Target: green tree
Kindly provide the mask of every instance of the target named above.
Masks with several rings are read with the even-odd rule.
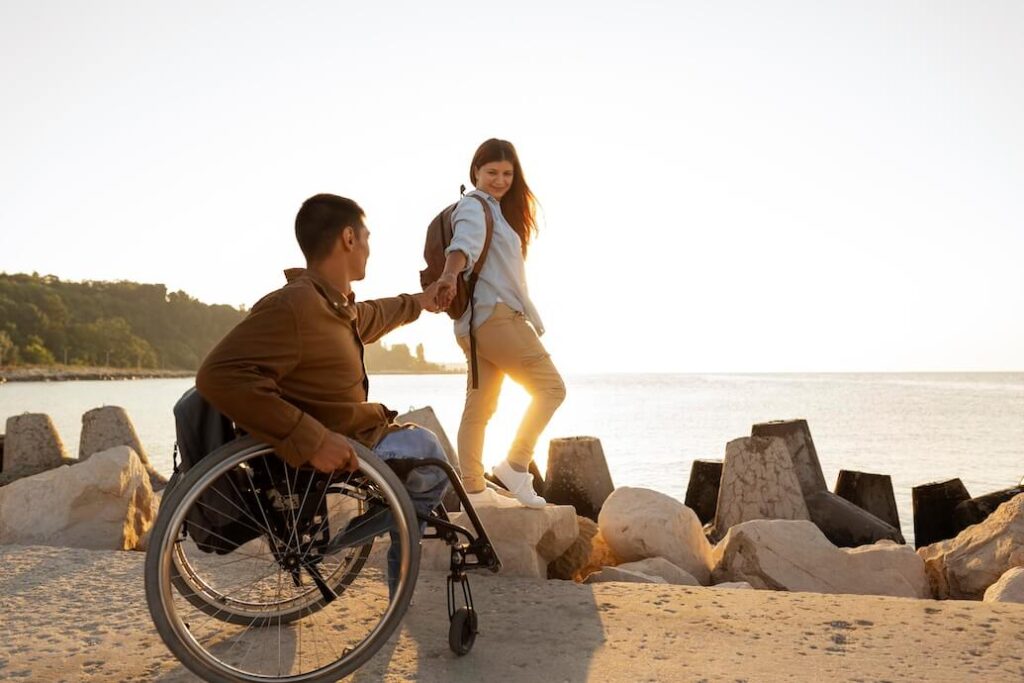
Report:
[[[28,339],[26,345],[21,348],[21,355],[24,361],[29,364],[47,365],[51,365],[55,363],[55,359],[52,353],[43,345],[43,341],[40,337],[32,335]]]
[[[55,357],[82,364],[132,366],[155,367],[159,365],[171,369],[195,369],[215,343],[244,316],[244,312],[231,306],[203,304],[183,292],[168,293],[165,285],[98,281],[66,282],[50,275],[0,273],[0,330],[6,330],[15,348],[4,355],[5,362],[20,362],[19,353],[30,345],[29,338],[34,336]]]
[[[157,363],[155,351],[147,341],[133,334],[130,325],[122,318],[105,318],[89,323],[77,325],[71,329],[70,342],[74,352],[74,358],[77,363],[118,367],[156,367]]]
[[[6,360],[10,363],[11,358],[9,354],[14,348],[14,343],[10,336],[6,330],[0,330],[0,366],[2,366]]]

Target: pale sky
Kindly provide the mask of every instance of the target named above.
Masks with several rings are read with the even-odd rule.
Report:
[[[543,340],[565,372],[675,371],[704,372],[963,370],[1024,370],[1024,2],[668,2],[366,3],[48,2],[2,0],[0,15],[0,271],[52,273],[62,278],[160,282],[210,303],[251,304],[283,282],[282,269],[303,264],[293,233],[294,214],[305,197],[324,191],[351,197],[364,206],[373,235],[368,278],[355,289],[363,299],[417,289],[425,225],[456,198],[476,146],[489,136],[510,139],[518,148],[526,177],[544,207],[542,230],[528,261],[529,286],[549,331]],[[448,318],[430,317],[390,335],[385,342],[425,343],[428,360],[459,360]]]

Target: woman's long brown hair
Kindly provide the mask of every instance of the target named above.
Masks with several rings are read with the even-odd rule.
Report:
[[[481,144],[474,155],[470,169],[470,179],[475,187],[477,180],[476,173],[479,168],[488,163],[499,161],[509,161],[513,166],[513,181],[509,189],[500,201],[502,213],[505,219],[521,239],[523,256],[526,256],[529,243],[537,232],[536,213],[537,201],[527,184],[514,146],[509,141],[492,138]]]

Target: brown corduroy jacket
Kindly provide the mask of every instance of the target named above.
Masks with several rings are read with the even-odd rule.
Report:
[[[355,303],[317,275],[303,268],[284,271],[288,284],[261,299],[242,322],[229,332],[206,357],[197,374],[196,385],[201,395],[243,429],[274,447],[279,456],[295,467],[305,463],[320,447],[329,429],[372,447],[397,426],[392,423],[396,413],[379,404],[368,402],[368,381],[363,360],[363,344],[374,342],[388,332],[419,317],[422,308],[412,294]]]

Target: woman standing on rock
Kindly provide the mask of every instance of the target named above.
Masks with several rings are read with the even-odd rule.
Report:
[[[539,339],[545,329],[528,293],[524,264],[530,242],[536,231],[536,201],[525,180],[515,148],[510,142],[493,138],[484,142],[477,150],[470,165],[470,180],[476,188],[460,201],[452,216],[453,236],[448,249],[444,272],[439,279],[438,302],[445,309],[454,297],[457,277],[467,277],[485,249],[486,233],[485,203],[493,219],[493,234],[480,271],[471,304],[455,325],[455,335],[469,362],[466,399],[458,435],[458,450],[464,484],[474,506],[516,504],[485,485],[483,461],[484,434],[488,422],[495,412],[503,380],[506,375],[525,388],[532,398],[505,460],[493,468],[493,473],[522,505],[542,508],[547,502],[533,491],[533,476],[528,472],[537,440],[566,395],[563,380]],[[474,389],[470,320],[472,316],[478,384]]]

